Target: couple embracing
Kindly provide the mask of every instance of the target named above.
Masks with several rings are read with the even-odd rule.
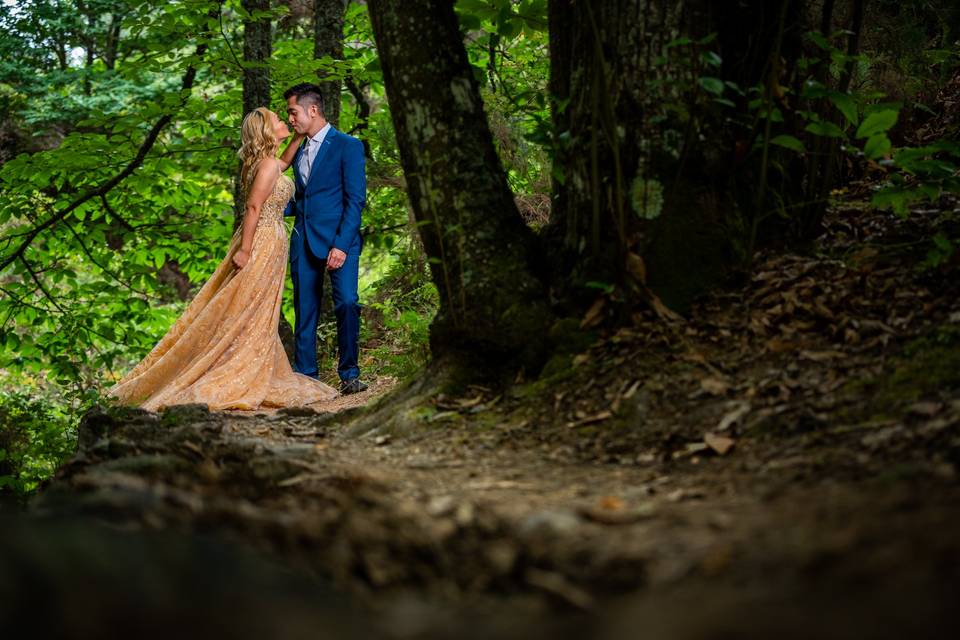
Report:
[[[357,290],[362,237],[360,233],[366,188],[364,147],[359,140],[335,129],[324,117],[323,99],[318,85],[298,84],[285,92],[287,117],[296,134],[278,158],[280,143],[292,134],[277,114],[262,106],[245,115],[241,128],[241,183],[245,206],[242,224],[232,236],[226,255],[177,321],[144,359],[107,392],[109,397],[153,411],[173,404],[204,403],[212,410],[253,410],[269,407],[307,406],[366,389],[358,367],[360,312]],[[325,272],[329,272],[337,324],[340,390],[319,381],[316,353],[319,306]],[[277,333],[288,260],[294,287],[295,331],[295,362],[292,368]],[[283,217],[294,216],[293,231],[289,239]],[[283,173],[292,166],[294,180]]]

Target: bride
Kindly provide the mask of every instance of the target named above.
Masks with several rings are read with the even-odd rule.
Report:
[[[289,164],[275,157],[280,141],[291,135],[287,127],[273,111],[260,107],[246,115],[242,124],[242,144],[238,154],[242,160],[241,183],[246,202],[243,223],[233,236],[226,255],[181,316],[148,355],[107,393],[124,404],[133,404],[152,411],[174,404],[205,403],[212,410],[300,406],[331,399],[338,394],[334,388],[292,370],[278,335],[278,328],[289,244],[282,213],[294,190],[292,179],[282,174]]]

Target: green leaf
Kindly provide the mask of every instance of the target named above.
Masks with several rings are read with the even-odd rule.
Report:
[[[870,114],[865,118],[856,131],[856,138],[866,138],[878,133],[885,132],[894,126],[898,120],[899,112],[896,110],[889,109]]]
[[[885,133],[877,133],[869,138],[866,143],[864,148],[864,152],[867,157],[871,159],[876,159],[888,154],[892,146],[890,141]]]
[[[830,100],[851,124],[857,125],[859,121],[858,109],[856,103],[850,95],[838,92],[830,92],[829,97]]]
[[[815,31],[807,32],[809,39],[822,49],[828,51],[834,48],[825,37],[820,33]]]
[[[796,137],[784,134],[781,134],[771,139],[770,143],[790,149],[801,153],[805,152],[805,148],[802,142]]]
[[[718,96],[722,95],[725,86],[722,80],[718,78],[705,76],[698,78],[698,84],[705,90]]]
[[[874,206],[882,208],[891,208],[898,216],[905,217],[909,214],[908,205],[923,198],[923,194],[917,190],[907,188],[893,187],[889,187],[876,192],[871,201]]]
[[[843,131],[838,126],[831,122],[822,121],[824,122],[813,122],[808,124],[805,128],[805,130],[816,135],[840,138],[844,137]]]
[[[701,59],[705,64],[716,67],[720,67],[722,63],[721,57],[716,53],[712,51],[708,51],[701,53]]]

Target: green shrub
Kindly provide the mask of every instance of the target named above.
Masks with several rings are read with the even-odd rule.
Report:
[[[51,476],[59,465],[75,450],[77,437],[75,425],[68,412],[44,398],[34,398],[19,392],[0,392],[0,493],[11,493],[22,496],[34,491],[41,481]]]

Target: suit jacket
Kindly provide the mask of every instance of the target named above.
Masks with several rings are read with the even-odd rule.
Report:
[[[300,176],[300,160],[306,146],[302,143],[293,160],[296,187],[294,200],[288,204],[284,215],[295,215],[294,233],[300,233],[304,243],[291,241],[291,258],[303,243],[316,256],[325,260],[332,246],[347,253],[360,252],[362,248],[361,225],[361,213],[366,201],[365,157],[363,145],[361,141],[331,126],[315,156],[309,177]]]

